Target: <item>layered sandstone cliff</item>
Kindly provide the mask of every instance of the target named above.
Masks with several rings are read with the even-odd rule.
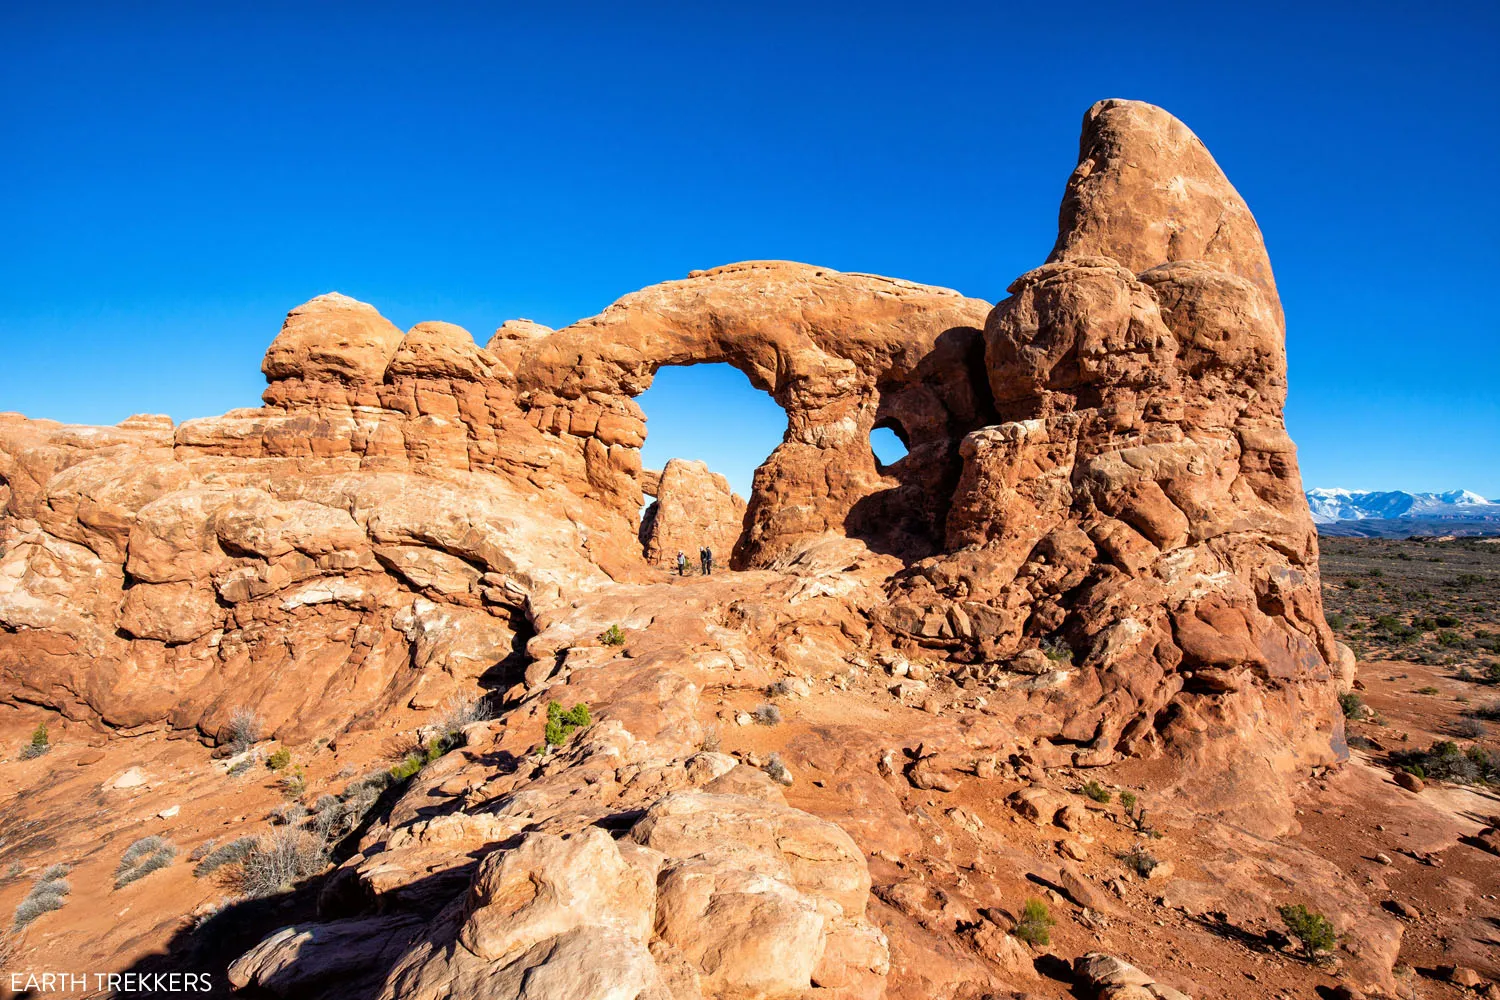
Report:
[[[914,951],[870,920],[867,861],[842,828],[793,809],[756,771],[704,749],[697,691],[746,670],[842,676],[845,690],[912,656],[988,721],[987,745],[1038,767],[1159,758],[1181,808],[1271,834],[1290,827],[1289,777],[1343,752],[1335,695],[1348,658],[1322,620],[1315,535],[1281,414],[1287,386],[1283,318],[1263,243],[1249,210],[1195,136],[1161,109],[1109,100],[1090,109],[1052,255],[995,307],[945,289],[779,261],[733,264],[629,294],[597,316],[557,331],[512,320],[482,348],[459,326],[424,322],[403,333],[370,306],[332,293],[293,309],[265,356],[265,406],[179,424],[150,416],[93,429],[0,415],[0,695],[125,733],[162,728],[220,738],[235,712],[255,711],[283,743],[299,743],[486,690],[506,700],[505,731],[475,733],[475,752],[443,758],[338,870],[325,924],[269,938],[235,965],[237,981],[288,996],[323,995],[338,951],[370,956],[362,996],[555,996],[532,982],[572,989],[590,966],[597,997],[878,997]],[[635,401],[662,365],[730,362],[787,410],[787,435],[758,471],[746,506],[702,470],[673,462],[658,476],[640,467],[647,422]],[[506,771],[536,737],[524,728],[551,698],[593,703],[608,721],[571,751]],[[693,599],[663,582],[661,560],[707,542],[740,572]],[[892,426],[910,452],[888,468],[874,461],[868,434]],[[934,771],[958,737],[936,730],[913,757]],[[612,624],[632,637],[622,653],[596,637]],[[704,934],[726,921],[751,928],[725,941]],[[649,526],[638,523],[645,492],[660,498]],[[907,679],[896,696],[922,699],[925,682]],[[569,872],[591,873],[584,895]]]

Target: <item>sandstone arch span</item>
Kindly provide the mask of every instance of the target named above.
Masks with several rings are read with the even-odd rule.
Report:
[[[745,529],[734,558],[738,565],[767,565],[811,537],[832,531],[854,534],[905,556],[929,555],[941,539],[946,503],[958,474],[957,441],[989,417],[988,389],[963,361],[982,348],[982,326],[990,304],[947,289],[789,262],[761,261],[727,265],[627,295],[599,314],[531,343],[515,372],[522,406],[600,407],[627,414],[662,366],[725,362],[779,402],[789,418],[785,438],[756,473]],[[878,469],[868,447],[868,434],[878,422],[898,419],[907,431],[911,452],[898,477]],[[857,506],[878,493],[922,513],[892,535],[872,512],[854,513]]]

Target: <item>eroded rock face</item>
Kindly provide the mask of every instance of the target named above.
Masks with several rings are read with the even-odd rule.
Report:
[[[326,908],[378,908],[385,920],[355,914],[276,932],[237,961],[229,973],[236,987],[259,985],[296,997],[319,985],[323,996],[440,997],[672,1000],[707,998],[790,998],[822,986],[829,1000],[875,1000],[890,966],[886,938],[865,916],[871,880],[861,851],[840,827],[792,808],[765,775],[721,754],[685,751],[663,754],[670,745],[639,740],[613,720],[590,729],[580,742],[533,772],[498,778],[482,762],[505,734],[476,726],[470,754],[454,755],[426,773],[393,814],[392,824],[367,833],[362,850],[329,884],[342,886]],[[322,970],[348,965],[358,955],[362,980],[330,981]],[[600,824],[639,814],[626,835],[615,840]],[[406,932],[411,911],[437,913],[421,934]],[[475,788],[460,812],[444,789]],[[418,886],[451,885],[446,899]]]
[[[1281,309],[1255,221],[1201,144],[1172,116],[1146,105],[1108,100],[1090,110],[1054,253],[994,307],[944,289],[784,262],[738,263],[651,287],[561,331],[512,320],[481,349],[461,327],[425,322],[402,334],[372,307],[330,294],[294,309],[265,357],[265,406],[180,424],[142,416],[112,428],[78,428],[0,415],[0,696],[111,726],[224,732],[232,713],[250,708],[279,739],[295,744],[484,688],[506,701],[506,732],[431,764],[326,883],[326,921],[273,934],[235,964],[231,979],[291,996],[322,996],[357,968],[360,995],[615,998],[880,997],[902,946],[908,994],[953,994],[969,966],[876,926],[862,842],[900,850],[917,835],[891,812],[889,780],[948,796],[987,762],[958,763],[940,691],[962,686],[970,710],[989,718],[991,751],[1036,777],[1058,764],[1107,765],[1126,755],[1166,757],[1152,794],[1264,835],[1288,827],[1291,776],[1342,749],[1335,695],[1346,660],[1322,619],[1314,533],[1281,414],[1287,381]],[[761,771],[708,751],[700,692],[750,687],[805,693],[809,677],[874,688],[930,713],[908,765],[851,725],[805,738],[822,755],[859,753],[884,769],[834,787],[850,801],[838,825],[794,808]],[[787,411],[786,438],[758,471],[746,505],[695,462],[641,469],[646,419],[634,400],[663,364],[733,363]],[[567,751],[537,759],[520,734],[556,695],[612,713]],[[741,573],[669,583],[658,564],[707,542]],[[898,427],[910,454],[878,467],[867,440],[874,426]],[[907,915],[932,909],[898,884],[882,896]],[[640,532],[643,489],[658,497],[657,516]]]
[[[1160,108],[1108,100],[1089,110],[1079,167],[1070,179],[1052,261],[1016,280],[985,326],[987,371],[1000,422],[965,436],[963,473],[947,521],[947,554],[919,563],[894,586],[889,625],[926,643],[972,647],[983,661],[1003,661],[1044,642],[1078,673],[1064,691],[1050,692],[1054,738],[1084,745],[1096,754],[1176,752],[1234,776],[1218,793],[1225,804],[1265,795],[1264,829],[1285,823],[1282,773],[1296,760],[1325,758],[1339,656],[1321,611],[1316,542],[1282,415],[1286,378],[1282,314],[1260,236],[1247,209],[1196,137]],[[1192,794],[1203,802],[1217,794],[1198,787]]]
[[[695,573],[699,565],[699,549],[707,545],[713,552],[716,568],[725,568],[742,531],[746,506],[745,501],[733,492],[724,476],[711,472],[704,462],[672,458],[650,484],[649,494],[656,498],[643,515],[640,535],[646,559],[655,565],[671,568],[679,551],[685,553]]]

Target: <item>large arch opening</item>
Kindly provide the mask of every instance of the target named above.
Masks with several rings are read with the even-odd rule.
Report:
[[[681,366],[664,366],[655,373],[651,386],[634,399],[647,417],[647,431],[641,454],[646,495],[639,536],[648,561],[672,569],[679,551],[686,555],[690,572],[701,572],[700,548],[712,549],[714,567],[728,568],[732,552],[745,529],[744,518],[756,470],[785,438],[788,416],[769,394],[754,387],[744,373],[727,363],[704,363]],[[714,473],[727,480],[729,496],[716,484]]]

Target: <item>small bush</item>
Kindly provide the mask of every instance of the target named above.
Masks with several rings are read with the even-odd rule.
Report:
[[[13,930],[18,931],[45,913],[62,908],[71,889],[65,877],[71,869],[68,865],[58,864],[50,867],[38,877],[32,889],[17,907],[13,917]]]
[[[275,771],[279,771],[289,766],[291,762],[291,753],[287,748],[283,747],[278,749],[266,758],[266,766]]]
[[[284,827],[254,841],[239,863],[238,882],[241,893],[250,898],[263,898],[291,890],[300,881],[321,871],[327,863],[326,844],[305,831]]]
[[[217,838],[209,838],[201,843],[191,851],[188,856],[188,860],[195,863],[200,861],[213,850],[217,842]]]
[[[233,711],[222,738],[234,754],[243,753],[259,740],[264,727],[260,716],[248,708],[240,708]]]
[[[783,719],[781,710],[776,706],[768,703],[764,703],[756,707],[752,714],[754,722],[761,725],[772,726],[779,724]]]
[[[1364,715],[1365,705],[1363,698],[1358,692],[1350,691],[1339,695],[1339,703],[1344,716],[1349,719],[1359,719]]]
[[[1342,631],[1346,626],[1346,620],[1344,614],[1337,612],[1326,614],[1326,620],[1330,628],[1336,631]]]
[[[488,721],[495,718],[495,710],[489,699],[485,697],[474,698],[455,695],[445,705],[438,724],[445,734],[457,733],[466,726],[478,722]]]
[[[1051,662],[1065,666],[1071,666],[1074,661],[1073,651],[1066,643],[1058,639],[1043,640],[1040,646],[1040,650]]]
[[[300,764],[279,778],[282,794],[288,798],[293,799],[300,797],[306,790],[306,780],[305,773]]]
[[[570,709],[564,709],[560,703],[553,701],[548,704],[547,719],[544,734],[546,744],[550,747],[562,746],[578,730],[591,724],[591,718],[587,703],[579,702]]]
[[[722,745],[722,737],[717,724],[710,724],[704,728],[701,749],[706,752],[717,753],[721,751]]]
[[[227,865],[240,863],[257,844],[257,838],[246,836],[237,839],[221,846],[215,847],[204,853],[193,871],[194,878],[201,878]]]
[[[231,766],[226,771],[226,775],[230,777],[240,777],[248,773],[259,761],[258,752],[246,756]]]
[[[621,646],[625,644],[625,636],[623,631],[618,624],[612,624],[603,632],[598,637],[598,641],[605,646]]]
[[[1455,727],[1458,735],[1470,739],[1481,739],[1487,732],[1487,728],[1484,722],[1477,718],[1469,717],[1459,721]]]
[[[171,842],[160,836],[153,835],[136,840],[126,849],[117,867],[115,888],[119,889],[171,863],[177,853],[177,849]]]
[[[1500,721],[1500,701],[1496,701],[1470,710],[1469,714],[1477,718],[1492,721]]]
[[[1044,901],[1034,898],[1029,898],[1024,905],[1022,915],[1012,933],[1015,937],[1030,944],[1043,946],[1050,944],[1050,928],[1056,923]]]
[[[1109,803],[1113,797],[1112,793],[1095,780],[1091,780],[1083,786],[1082,791],[1085,796],[1094,801],[1103,804]]]
[[[1436,695],[1440,693],[1439,689],[1434,686],[1424,686],[1424,687],[1417,689],[1415,693],[1422,695]]]
[[[1131,851],[1121,857],[1128,868],[1143,878],[1148,878],[1161,862],[1142,846],[1136,845]]]
[[[794,781],[792,774],[782,759],[780,753],[772,753],[762,770],[776,783],[786,786],[792,785]]]
[[[1318,953],[1331,950],[1336,942],[1336,935],[1332,924],[1326,916],[1301,904],[1281,906],[1278,911],[1289,932],[1301,942],[1305,957],[1312,960]]]
[[[768,698],[786,697],[790,696],[793,690],[789,680],[783,679],[775,682],[768,687],[766,693]]]
[[[44,756],[51,748],[47,726],[45,721],[38,724],[29,741],[22,749],[20,753],[20,759],[29,760]]]

